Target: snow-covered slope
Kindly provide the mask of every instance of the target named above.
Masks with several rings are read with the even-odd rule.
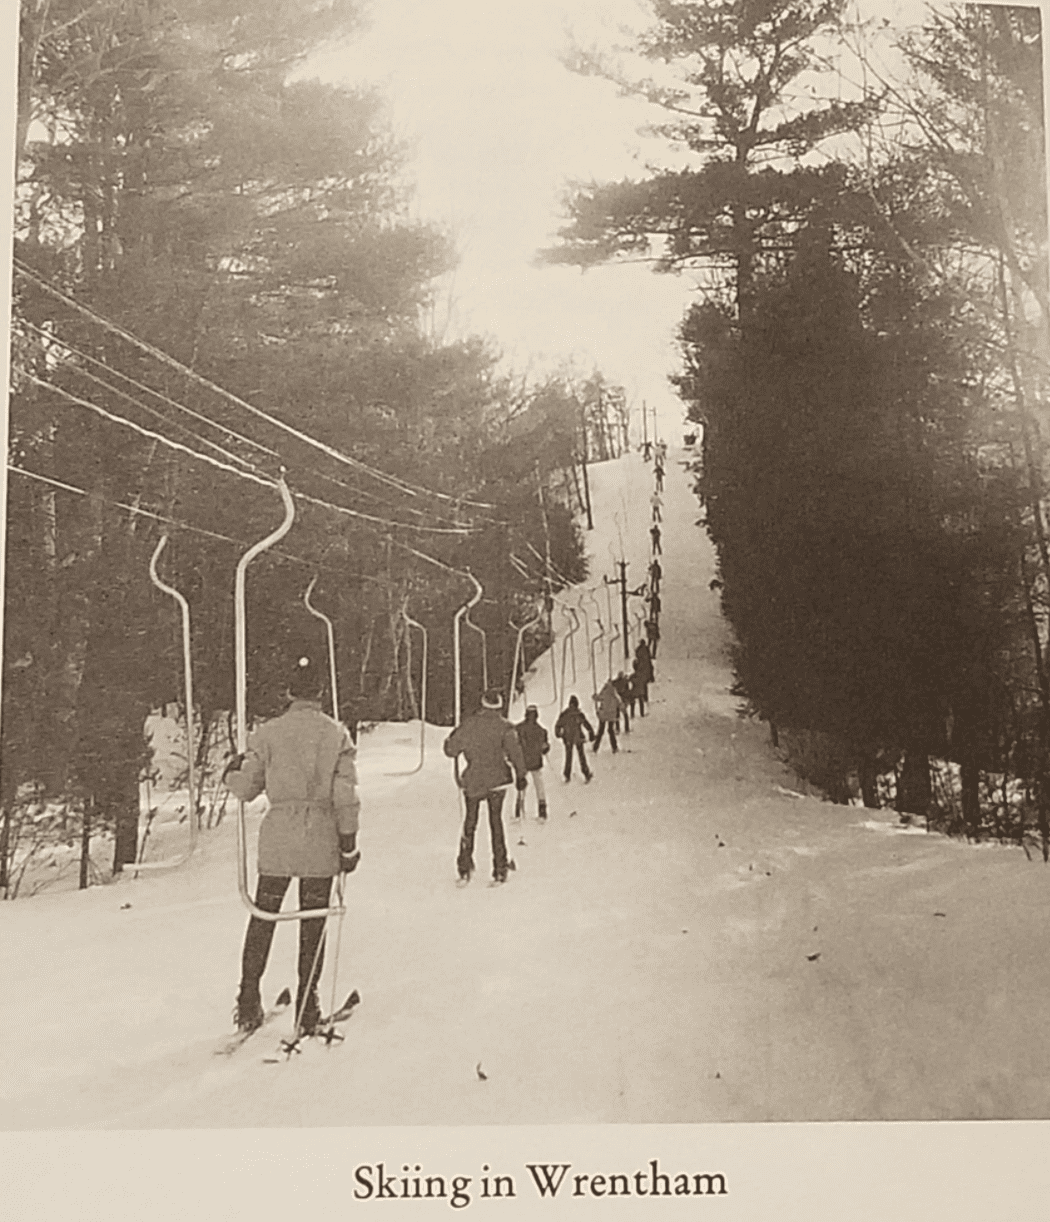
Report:
[[[488,832],[479,829],[478,877],[466,890],[452,885],[461,806],[437,728],[428,727],[426,762],[417,774],[393,776],[417,763],[419,724],[381,726],[361,742],[363,862],[349,881],[336,980],[329,954],[324,998],[358,987],[364,999],[338,1047],[312,1043],[289,1063],[274,1057],[281,1026],[268,1027],[229,1060],[212,1055],[229,1026],[246,915],[237,896],[233,819],[204,834],[198,854],[182,868],[78,892],[40,895],[0,906],[0,1021],[18,1037],[0,1044],[0,1116],[7,1129],[629,1123],[818,1119],[1025,1118],[1050,1116],[1050,1054],[1041,1029],[1050,1001],[1050,962],[1038,933],[1047,909],[1050,871],[1011,848],[971,848],[939,837],[899,833],[893,817],[795,796],[761,726],[740,719],[728,691],[727,632],[709,583],[714,562],[680,458],[672,452],[665,501],[662,633],[649,717],[636,722],[615,757],[602,745],[591,785],[561,783],[557,741],[547,771],[551,817],[508,823],[517,870],[506,887],[487,889]],[[596,527],[590,536],[593,587],[625,550],[631,587],[646,571],[652,469],[634,455],[592,469]],[[593,688],[580,630],[565,661],[566,691],[553,692],[563,648],[537,662],[528,689],[547,728],[572,690],[590,714]],[[263,988],[268,999],[294,980],[294,926],[281,925]],[[603,622],[609,620],[606,590],[595,595]]]

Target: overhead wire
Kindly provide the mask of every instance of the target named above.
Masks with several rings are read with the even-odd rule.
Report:
[[[128,374],[84,352],[61,337],[33,323],[27,319],[21,318],[18,325],[24,325],[64,349],[94,364],[103,368],[139,389],[157,397],[164,402],[177,409],[241,442],[274,458],[282,458],[278,452],[171,398],[162,392],[139,381]]]
[[[246,541],[185,522],[135,505],[98,497],[101,504],[187,531],[243,548],[250,545]],[[281,549],[274,548],[272,553],[285,559],[317,570],[335,573],[384,586],[389,584],[382,579],[354,571],[348,572],[343,569],[321,561],[307,559]],[[7,470],[25,477],[83,497],[92,496],[87,490],[41,474],[8,461]]]
[[[35,384],[52,391],[68,401],[86,408],[111,421],[127,427],[143,436],[246,480],[268,488],[278,488],[277,482],[230,465],[147,428],[67,391],[54,383],[23,370],[23,376]],[[383,526],[429,533],[468,536],[474,532],[471,527],[433,527],[412,523],[398,522],[329,502],[298,491],[293,494],[298,499],[347,516]]]
[[[171,420],[162,413],[86,370],[78,367],[74,364],[62,367],[72,369],[81,376],[110,392],[126,400],[170,427],[174,428],[220,454],[227,459],[240,464],[246,469],[260,474],[259,468],[253,463],[194,432],[186,426]]]
[[[13,262],[15,270],[42,290],[126,341],[273,426],[352,468],[366,473],[373,478],[412,496],[430,496],[457,505],[465,504],[475,508],[494,509],[498,507],[490,503],[472,501],[409,483],[371,466],[342,452],[248,402],[180,362],[172,356],[87,307],[59,289],[16,257]]]
[[[59,347],[125,380],[146,392],[239,440],[283,462],[279,452],[259,444],[195,411],[82,351],[55,334],[26,321],[30,328]],[[140,400],[71,362],[62,366],[76,372],[133,404],[172,427],[176,428],[227,457],[259,473],[259,467],[194,432],[186,426],[172,420]],[[401,505],[366,489],[356,488],[346,482],[312,468],[304,469],[323,480],[332,483],[350,493],[420,517],[429,517],[439,522],[448,523],[452,520],[442,514]]]

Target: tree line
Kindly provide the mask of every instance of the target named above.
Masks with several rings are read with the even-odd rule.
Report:
[[[114,832],[113,869],[137,860],[141,785],[153,755],[143,727],[150,711],[183,700],[177,608],[149,581],[149,561],[162,535],[171,538],[159,561],[164,579],[187,596],[193,617],[198,768],[233,744],[233,569],[241,553],[282,520],[276,482],[283,474],[298,501],[293,532],[252,567],[248,583],[250,717],[270,716],[279,706],[288,663],[325,645],[302,595],[315,576],[314,601],[336,624],[342,717],[351,725],[420,716],[421,661],[406,616],[430,628],[428,719],[448,724],[453,716],[451,618],[472,592],[468,569],[486,590],[471,619],[486,633],[487,657],[474,633],[463,636],[465,701],[479,699],[484,672],[508,682],[517,627],[534,619],[556,589],[585,575],[579,517],[586,462],[618,453],[620,388],[568,371],[523,384],[498,368],[499,354],[477,337],[443,343],[425,324],[438,280],[456,258],[444,232],[408,217],[404,151],[390,133],[378,93],[308,80],[309,55],[355,35],[362,21],[359,0],[22,0],[18,89],[18,160],[0,800],[0,891],[8,895],[30,840]],[[544,647],[550,614],[526,639],[526,661]]]
[[[544,257],[578,265],[647,259],[660,271],[692,273],[698,294],[679,326],[682,369],[672,380],[704,439],[695,484],[717,552],[723,607],[734,631],[736,688],[748,712],[765,719],[804,775],[844,802],[854,777],[867,806],[888,804],[974,838],[1036,839],[1050,856],[1050,676],[1047,657],[1050,562],[1046,513],[1046,376],[1050,357],[1040,14],[1038,8],[948,5],[932,10],[920,28],[894,31],[874,19],[849,22],[841,0],[657,0],[651,28],[620,55],[573,51],[569,66],[615,80],[665,113],[651,128],[674,148],[674,162],[637,180],[587,184],[573,191],[560,243]]]

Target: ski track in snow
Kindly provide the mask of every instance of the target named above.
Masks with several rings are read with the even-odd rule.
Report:
[[[709,584],[715,564],[679,454],[671,451],[664,499],[662,633],[649,716],[634,722],[617,757],[603,743],[590,785],[560,782],[561,743],[554,739],[546,777],[552,817],[539,826],[532,791],[522,827],[505,815],[516,870],[504,888],[486,888],[490,860],[485,820],[479,829],[476,879],[461,891],[452,884],[461,810],[438,727],[428,727],[426,766],[412,777],[386,775],[416,763],[419,725],[381,725],[360,742],[363,864],[347,881],[347,913],[335,986],[331,947],[323,981],[323,1005],[357,987],[363,1001],[331,1049],[314,1040],[288,1061],[276,1049],[293,1021],[284,1015],[228,1059],[213,1055],[228,1037],[246,915],[237,896],[234,819],[202,834],[198,854],[184,867],[76,892],[39,895],[0,906],[1,1016],[15,1037],[0,1048],[0,1124],[7,1129],[698,1122],[780,1120],[1023,1118],[1050,1117],[1050,1053],[1040,1027],[1050,999],[1050,965],[1038,938],[1050,874],[1014,848],[980,851],[937,836],[898,833],[891,819],[797,795],[798,783],[775,758],[764,727],[739,718],[729,690],[728,632]],[[613,571],[609,558],[626,540],[629,588],[645,580],[652,468],[635,455],[591,468],[596,529],[588,535],[593,583]],[[577,680],[554,702],[549,655],[535,661],[527,690],[547,729],[571,690],[593,710],[582,628],[575,645]],[[263,992],[268,1002],[294,981],[295,925],[279,925]],[[186,829],[157,827],[152,852],[176,851]],[[248,816],[252,845],[260,814]]]

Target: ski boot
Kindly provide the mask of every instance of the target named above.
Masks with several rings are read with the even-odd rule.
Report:
[[[492,880],[489,886],[496,886],[504,884],[507,880],[508,875],[508,871],[516,870],[516,864],[513,859],[509,859],[504,867],[494,871]]]
[[[234,1020],[237,1031],[246,1034],[250,1034],[258,1029],[263,1025],[265,1015],[257,985],[253,988],[242,985],[234,1007]]]
[[[539,821],[546,821],[548,816],[547,805],[545,801],[539,802],[538,816]]]

